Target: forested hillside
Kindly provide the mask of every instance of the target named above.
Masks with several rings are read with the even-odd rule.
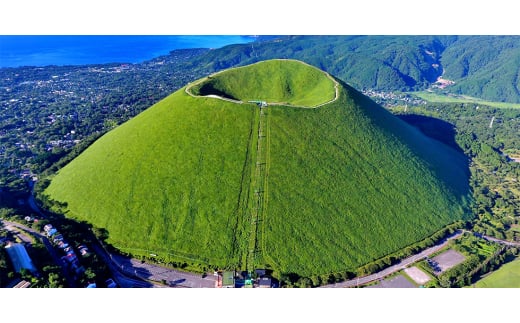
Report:
[[[218,50],[211,51],[197,58],[192,61],[193,66],[204,67],[211,67],[216,70],[233,66],[239,64],[246,64],[261,60],[275,58],[291,58],[301,60],[318,67],[331,73],[359,89],[372,88],[387,90],[403,90],[420,89],[435,81],[442,72],[437,65],[440,54],[444,48],[443,42],[444,38],[406,36],[402,37],[372,36],[292,36],[260,43],[228,46]]]
[[[449,92],[468,95],[501,102],[520,102],[520,81],[519,77],[520,55],[520,37],[510,36],[482,36],[476,37],[464,36],[458,38],[456,42],[447,47],[442,56],[442,62],[445,69],[445,78],[455,81],[454,85],[449,88]]]
[[[441,91],[468,95],[493,101],[520,102],[518,73],[520,62],[520,37],[514,36],[290,36],[259,43],[234,45],[211,51],[194,59],[191,63],[194,68],[206,68],[217,70],[273,58],[292,58],[307,62],[337,76],[344,81],[358,89],[370,89],[386,91],[412,91],[430,88],[440,77],[456,82]]]

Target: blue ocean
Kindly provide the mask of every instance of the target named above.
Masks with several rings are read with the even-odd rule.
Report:
[[[138,63],[161,55],[165,55],[174,49],[195,48],[219,48],[230,44],[247,43],[255,40],[254,36],[227,35],[223,36],[211,35],[198,36],[194,35],[185,35],[167,36],[163,35],[153,36],[114,35],[114,36],[103,35],[59,36],[54,35],[26,36],[13,36],[0,35],[0,67],[38,66],[57,65],[74,65],[108,63]]]

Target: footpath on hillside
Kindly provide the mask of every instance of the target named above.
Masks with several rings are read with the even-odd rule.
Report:
[[[247,206],[243,212],[242,217],[246,220],[245,228],[244,243],[239,243],[241,249],[239,258],[247,271],[252,272],[255,268],[262,250],[261,245],[263,245],[262,228],[262,222],[266,215],[269,162],[269,144],[268,105],[287,106],[297,108],[317,108],[333,102],[337,100],[339,96],[339,83],[329,74],[322,71],[334,84],[334,97],[330,100],[311,107],[307,106],[299,106],[284,102],[248,101],[249,102],[227,98],[217,94],[197,95],[191,92],[192,88],[206,81],[210,78],[214,78],[219,74],[229,70],[229,69],[215,73],[208,77],[199,80],[187,85],[185,89],[185,93],[194,98],[206,98],[217,99],[237,104],[256,104],[259,110],[255,111],[257,120],[256,127],[258,131],[254,139],[250,141],[251,151],[254,151],[252,163],[252,168],[243,170],[251,172],[249,183],[243,183],[242,191],[249,191],[252,197],[248,199]]]
[[[258,129],[256,149],[256,160],[253,164],[254,171],[251,180],[251,187],[253,194],[252,206],[248,208],[251,212],[250,221],[251,221],[250,228],[247,254],[246,267],[247,271],[252,272],[255,268],[255,261],[260,251],[259,239],[261,222],[266,211],[266,195],[268,171],[268,132],[268,111],[267,106],[260,102],[259,107]]]

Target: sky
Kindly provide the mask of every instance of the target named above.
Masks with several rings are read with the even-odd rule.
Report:
[[[3,1],[2,6],[2,18],[0,22],[0,33],[5,34],[197,34],[230,34],[234,35],[279,34],[427,34],[518,34],[520,30],[515,2],[510,0],[472,1],[437,0],[433,1],[399,0],[386,1],[382,0],[342,1],[337,0],[295,1],[266,0],[258,1],[228,0],[212,1],[208,0],[167,2],[162,0],[132,1],[116,1],[96,0],[82,1],[50,0],[24,0],[20,1]]]

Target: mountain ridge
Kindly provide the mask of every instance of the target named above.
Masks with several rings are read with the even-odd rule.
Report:
[[[291,273],[307,276],[345,270],[352,270],[424,238],[447,224],[467,217],[468,173],[465,158],[442,144],[432,141],[349,86],[335,78],[340,85],[338,98],[317,109],[303,109],[284,105],[263,107],[248,103],[239,104],[209,97],[191,97],[183,88],[102,137],[58,173],[45,191],[50,199],[66,205],[68,216],[89,222],[108,230],[108,242],[123,251],[144,257],[152,253],[164,261],[203,270],[209,267],[250,269],[257,266],[271,268],[278,274]],[[266,93],[291,80],[316,74],[310,85],[330,90],[313,92],[313,102],[329,101],[335,87],[325,73],[296,61],[265,61],[256,66],[226,71],[212,78],[225,85],[221,90],[231,91],[230,84],[245,77],[256,78],[255,83],[243,83],[242,93],[254,92],[253,84],[261,84]]]
[[[467,95],[493,101],[519,103],[520,99],[520,84],[514,73],[519,68],[520,46],[520,38],[516,36],[377,36],[282,36],[278,39],[248,44],[231,45],[207,52],[191,61],[190,68],[208,68],[216,71],[240,65],[246,65],[262,60],[278,58],[290,58],[304,61],[334,75],[358,89],[372,89],[382,91],[412,91],[430,89],[440,77],[454,81],[456,85],[444,88],[444,92]]]

